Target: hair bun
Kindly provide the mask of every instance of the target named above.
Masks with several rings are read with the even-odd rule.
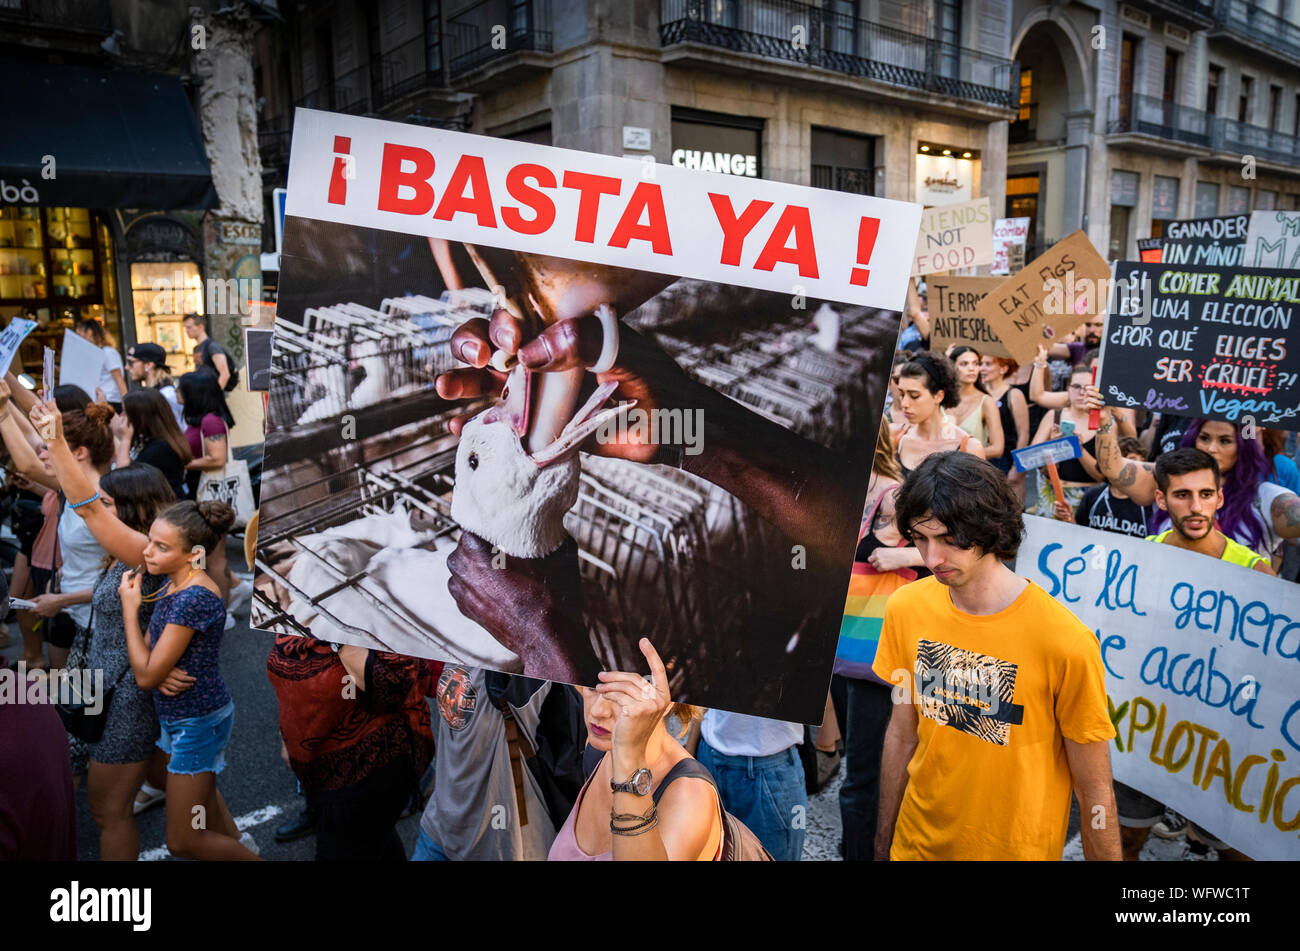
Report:
[[[214,532],[223,537],[234,524],[236,517],[234,509],[226,503],[213,500],[205,500],[197,503],[196,508],[198,513]]]
[[[91,422],[101,426],[107,425],[115,414],[113,409],[107,402],[93,402],[88,404],[83,411],[87,419]]]

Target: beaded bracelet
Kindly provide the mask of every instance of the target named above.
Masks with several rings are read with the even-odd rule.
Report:
[[[81,502],[75,503],[68,502],[66,506],[72,509],[77,509],[85,506],[99,499],[101,494],[97,492],[89,498]]]
[[[648,815],[612,813],[610,825],[611,831],[617,834],[638,834],[637,830],[645,831],[657,823],[657,806]],[[618,826],[616,822],[632,822],[632,825]]]

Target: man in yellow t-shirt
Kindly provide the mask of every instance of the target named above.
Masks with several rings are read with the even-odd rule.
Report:
[[[958,451],[930,455],[909,477],[896,498],[896,526],[916,547],[934,576],[903,587],[888,600],[873,672],[894,685],[894,706],[884,744],[875,857],[899,860],[1059,860],[1066,841],[1071,791],[1079,800],[1085,858],[1118,860],[1121,853],[1107,742],[1115,735],[1108,713],[1099,645],[1092,631],[1040,587],[1013,573],[1002,561],[1014,558],[1024,532],[1020,506],[1001,473],[984,461]]]

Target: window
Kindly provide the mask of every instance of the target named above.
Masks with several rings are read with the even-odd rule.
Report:
[[[425,9],[426,70],[430,73],[436,75],[441,73],[442,64],[440,0],[426,0]]]
[[[1006,187],[1005,217],[1029,217],[1029,224],[1026,240],[1026,261],[1036,257],[1042,252],[1038,247],[1037,221],[1040,189],[1040,176],[1036,173],[1028,174],[1008,175]]]
[[[1243,75],[1241,78],[1241,82],[1237,114],[1237,121],[1244,123],[1248,122],[1250,100],[1253,87],[1253,78]]]
[[[1219,199],[1220,187],[1217,183],[1201,182],[1197,181],[1196,185],[1193,218],[1200,218],[1214,217],[1217,213]]]
[[[952,78],[958,77],[960,67],[961,25],[962,15],[961,0],[936,0],[936,15],[937,37],[940,43],[939,58],[939,69],[942,76]]]
[[[828,46],[835,52],[851,55],[858,54],[855,41],[857,37],[856,20],[856,0],[830,0],[828,11],[828,20],[827,27],[829,35]]]
[[[1163,229],[1166,223],[1177,218],[1178,195],[1180,182],[1178,178],[1156,175],[1153,182],[1152,219],[1151,237],[1163,237]]]
[[[1281,119],[1281,109],[1282,87],[1275,85],[1270,85],[1269,108],[1269,115],[1268,128],[1274,131],[1278,131],[1278,127]]]
[[[1126,207],[1136,206],[1140,181],[1139,173],[1135,172],[1113,169],[1111,175],[1111,204]]]
[[[1250,189],[1243,186],[1230,186],[1228,190],[1228,197],[1226,214],[1231,215],[1247,214],[1249,210]]]
[[[1125,33],[1122,40],[1120,79],[1119,105],[1121,128],[1126,131],[1131,129],[1130,123],[1132,107],[1135,62],[1137,54],[1138,38]]]
[[[1110,213],[1110,227],[1108,248],[1110,260],[1124,260],[1126,256],[1131,214],[1132,209],[1128,206],[1112,205]]]
[[[676,166],[750,177],[761,177],[761,138],[764,119],[708,112],[684,107],[673,107],[671,115],[671,163]]]
[[[1163,98],[1165,102],[1177,102],[1177,88],[1179,52],[1167,48],[1165,54],[1163,89]]]
[[[1255,210],[1274,211],[1277,207],[1277,201],[1278,193],[1273,190],[1258,189],[1256,193],[1255,200]]]
[[[1211,64],[1208,68],[1208,74],[1205,111],[1212,116],[1216,115],[1218,110],[1220,87],[1222,83],[1223,71],[1222,67]]]
[[[1033,68],[1022,68],[1020,72],[1019,109],[1017,118],[1010,122],[1008,140],[1010,144],[1032,141],[1036,138],[1036,112],[1033,100]]]
[[[1030,110],[1032,103],[1032,68],[1023,68],[1020,74],[1020,90],[1018,119],[1023,121],[1030,119]]]
[[[875,194],[875,138],[813,127],[811,140],[812,166],[812,186],[867,195]]]

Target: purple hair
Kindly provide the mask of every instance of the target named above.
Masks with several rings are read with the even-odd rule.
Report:
[[[1237,453],[1235,464],[1223,477],[1224,505],[1218,515],[1219,526],[1226,535],[1256,551],[1261,551],[1266,543],[1264,532],[1255,511],[1258,487],[1269,471],[1269,463],[1264,452],[1261,440],[1244,438],[1238,425],[1232,424],[1236,435]],[[1198,418],[1191,422],[1181,440],[1180,447],[1194,447],[1205,421]],[[1160,531],[1168,517],[1166,512],[1158,511],[1153,520],[1153,531]]]

